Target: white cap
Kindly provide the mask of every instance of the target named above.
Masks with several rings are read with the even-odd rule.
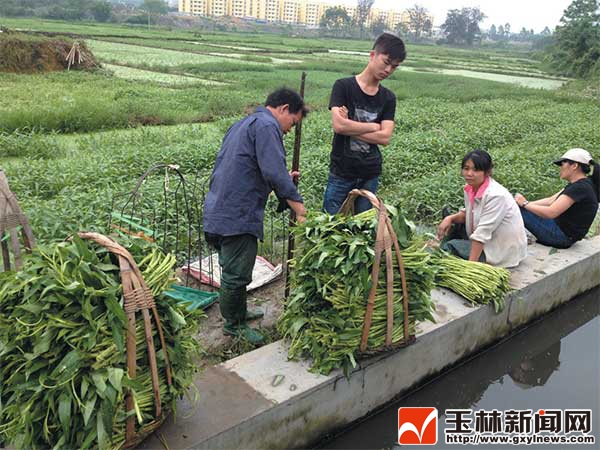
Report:
[[[591,155],[588,151],[581,148],[572,148],[562,155],[562,157],[553,163],[559,165],[565,160],[569,160],[575,162],[581,163],[582,164],[589,165],[591,160],[593,159]]]

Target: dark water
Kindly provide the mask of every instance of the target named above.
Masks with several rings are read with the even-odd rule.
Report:
[[[595,444],[557,444],[509,445],[505,444],[467,445],[471,448],[499,449],[504,448],[600,449],[600,289],[595,289],[561,307],[521,332],[428,384],[418,391],[402,399],[350,429],[319,445],[324,449],[378,449],[400,447],[398,443],[398,407],[436,407],[441,416],[438,422],[438,443],[434,446],[406,446],[410,448],[462,448],[460,444],[449,445],[444,442],[444,429],[453,427],[445,422],[444,410],[448,409],[497,410],[592,409],[591,433],[596,439]]]

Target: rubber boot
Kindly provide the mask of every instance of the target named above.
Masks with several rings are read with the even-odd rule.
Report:
[[[246,310],[246,298],[239,289],[232,290],[221,287],[220,291],[219,300],[220,311],[222,316],[226,322],[236,323],[245,320]]]
[[[247,321],[254,320],[264,317],[264,312],[261,308],[257,307],[251,308],[253,307],[247,307],[246,314],[246,319]]]
[[[225,322],[223,329],[224,334],[245,339],[253,345],[257,345],[264,342],[264,336],[256,330],[249,327],[246,323],[247,318],[246,314],[247,296],[245,288],[232,290],[221,288],[220,309]]]
[[[226,335],[237,337],[241,338],[247,341],[253,345],[259,345],[263,343],[265,339],[263,335],[257,330],[248,326],[244,321],[243,323],[235,324],[227,323],[224,325],[223,332]]]

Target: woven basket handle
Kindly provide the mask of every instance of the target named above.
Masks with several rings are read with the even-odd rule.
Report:
[[[35,240],[27,217],[22,211],[13,192],[9,188],[8,181],[3,171],[0,169],[0,239],[3,237],[5,232],[8,231],[10,238],[10,249],[7,240],[0,240],[0,249],[2,257],[4,271],[10,271],[10,250],[12,250],[14,261],[15,269],[19,269],[22,265],[22,259],[18,233],[18,227],[21,227],[21,234],[24,246],[26,251],[30,252],[35,245]]]
[[[382,203],[378,197],[370,191],[363,189],[353,189],[348,195],[346,199],[343,203],[339,210],[339,214],[344,215],[354,215],[354,205],[357,197],[364,197],[368,199],[375,208],[379,210]]]
[[[360,345],[360,351],[365,352],[367,348],[368,338],[371,326],[382,256],[385,251],[386,277],[386,295],[387,305],[386,314],[387,318],[386,331],[386,346],[392,346],[393,320],[393,284],[394,278],[392,248],[395,250],[402,284],[404,316],[403,324],[404,332],[404,343],[408,345],[409,333],[408,308],[408,292],[404,264],[396,234],[391,223],[387,210],[383,202],[372,192],[362,189],[354,189],[348,195],[340,209],[339,214],[346,215],[354,214],[354,206],[356,199],[360,196],[367,198],[378,211],[378,222],[375,247],[375,256],[371,276],[372,284],[367,303]]]
[[[92,232],[78,232],[80,238],[94,241],[108,250],[118,256],[124,299],[124,307],[128,320],[126,343],[126,352],[128,371],[128,376],[133,380],[136,376],[136,323],[135,312],[141,311],[144,322],[144,329],[153,389],[155,409],[155,416],[157,420],[162,414],[162,407],[160,395],[159,376],[149,311],[152,310],[155,324],[157,329],[165,360],[165,364],[168,386],[172,384],[171,369],[161,324],[152,294],[144,280],[137,264],[129,251],[113,240],[101,234]],[[132,414],[126,421],[126,435],[125,448],[135,440],[135,418]],[[126,408],[128,413],[134,410],[133,396],[129,391],[126,395]]]

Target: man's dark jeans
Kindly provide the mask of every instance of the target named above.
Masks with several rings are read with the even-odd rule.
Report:
[[[332,215],[337,213],[351,190],[356,189],[365,189],[375,194],[378,187],[378,177],[371,178],[367,179],[363,178],[345,178],[339,177],[330,173],[324,197],[323,210]],[[372,206],[369,200],[363,197],[359,197],[355,199],[354,209],[356,214],[371,209]]]

